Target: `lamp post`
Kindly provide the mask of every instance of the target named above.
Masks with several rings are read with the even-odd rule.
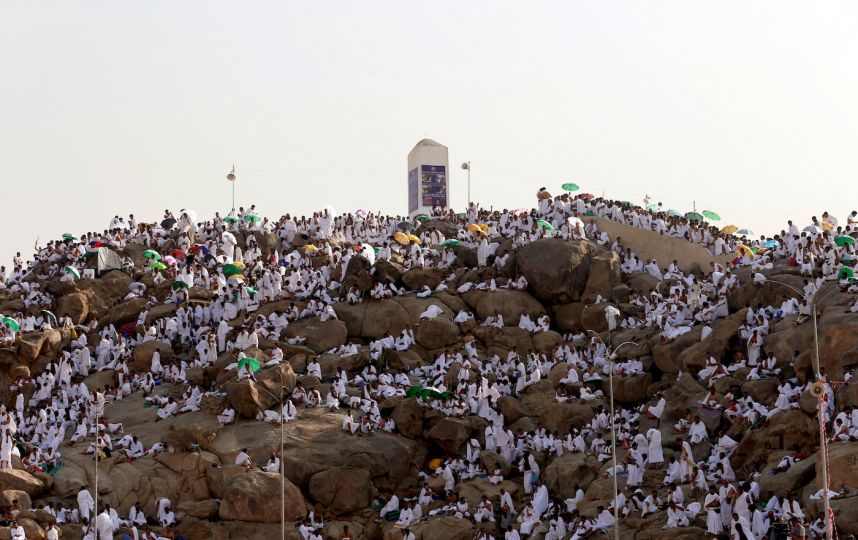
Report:
[[[232,187],[232,211],[236,210],[235,209],[235,182],[237,178],[235,171],[234,163],[231,172],[226,176],[227,180],[231,183]]]
[[[609,364],[609,403],[611,419],[611,434],[613,477],[613,502],[612,504],[614,512],[614,536],[615,540],[619,540],[619,513],[617,501],[618,497],[617,462],[617,455],[616,432],[614,401],[613,376],[613,365],[618,350],[627,345],[638,345],[632,341],[623,342],[613,349],[604,343],[600,335],[591,329],[586,331],[594,335],[593,339],[606,346],[607,357]]]
[[[284,396],[286,387],[282,371],[278,369],[281,384],[279,401],[281,410],[280,411],[281,418],[279,427],[280,439],[279,459],[280,461],[281,487],[281,540],[285,540],[286,536],[285,532],[286,528],[285,523],[285,476],[284,447],[285,438],[284,429],[283,410]],[[273,394],[263,387],[257,388],[277,399]]]
[[[92,519],[90,521],[90,525],[93,529],[95,538],[98,539],[99,536],[96,524],[98,513],[99,500],[98,483],[98,477],[99,473],[98,469],[99,459],[99,413],[98,386],[98,380],[100,371],[96,371],[95,377],[94,406],[94,427],[95,431],[94,438],[94,455],[95,459],[94,464],[94,506]]]
[[[826,532],[826,540],[833,540],[833,535],[830,516],[830,499],[828,485],[828,457],[825,450],[824,415],[822,409],[822,401],[819,400],[818,407],[820,442],[821,478],[822,483]],[[810,305],[812,313],[814,340],[814,348],[813,365],[816,381],[821,382],[818,323],[817,314],[817,303],[814,295],[809,295],[793,286],[776,280],[766,279],[768,281],[792,290],[802,298]],[[820,297],[820,302],[837,290],[837,288]]]
[[[471,162],[467,161],[462,163],[461,168],[467,171],[468,180],[467,185],[467,207],[466,211],[469,210],[471,202]]]

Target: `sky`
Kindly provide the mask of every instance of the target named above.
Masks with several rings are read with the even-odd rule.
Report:
[[[680,211],[714,209],[726,222],[774,235],[791,219],[802,225],[826,209],[842,219],[857,206],[858,136],[857,2],[835,2],[541,1],[253,1],[241,2],[148,0],[144,2],[6,2],[0,8],[5,30],[0,35],[0,158],[5,228],[0,240],[0,261],[66,233],[105,229],[113,216],[134,213],[142,222],[158,220],[165,209],[194,208],[201,216],[230,211],[231,187],[224,177],[236,164],[236,205],[256,204],[262,215],[306,214],[329,203],[342,212],[360,208],[407,213],[407,152],[425,135],[450,147],[451,204],[459,209],[466,203],[467,178],[459,163],[472,162],[472,198],[494,208],[532,207],[539,186],[556,193],[569,180],[591,193],[640,203],[645,194]]]

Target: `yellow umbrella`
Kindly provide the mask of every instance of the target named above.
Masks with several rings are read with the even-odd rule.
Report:
[[[483,232],[487,233],[489,230],[489,229],[488,225],[484,224],[479,224],[478,226]]]
[[[410,242],[409,241],[408,235],[402,232],[396,232],[393,236],[395,241],[402,245],[406,245]]]
[[[418,245],[421,244],[420,238],[413,234],[408,234],[407,237],[409,241],[413,242]]]
[[[833,229],[833,225],[830,223],[826,221],[823,221],[822,223],[822,227],[825,231],[829,232]]]
[[[720,231],[725,234],[730,234],[735,233],[738,229],[738,227],[734,225],[727,225],[723,227],[722,227]]]
[[[243,270],[245,268],[245,264],[243,262],[239,261],[235,261],[235,262],[231,263],[238,268]]]
[[[315,245],[309,244],[302,247],[303,251],[313,252],[319,252],[318,248]]]
[[[739,244],[736,249],[736,253],[740,256],[742,256],[746,254],[752,257],[754,256],[754,252],[747,246],[742,244]]]

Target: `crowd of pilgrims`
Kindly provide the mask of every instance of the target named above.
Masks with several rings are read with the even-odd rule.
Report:
[[[186,283],[159,300],[136,281],[125,298],[178,304],[175,313],[147,323],[148,310],[142,312],[132,333],[96,322],[71,328],[76,336],[38,377],[16,379],[11,387],[14,405],[0,408],[0,467],[12,467],[14,455],[27,470],[54,473],[62,464],[63,451],[134,460],[166,451],[163,442],[148,447],[118,424],[104,420],[110,402],[142,392],[157,409],[158,420],[199,410],[202,397],[219,391],[186,383],[185,371],[192,366],[210,366],[226,351],[235,357],[229,367],[239,379],[256,378],[250,363],[240,363],[247,349],[258,346],[260,337],[278,342],[291,322],[308,317],[335,318],[337,302],[371,302],[390,296],[415,295],[426,299],[441,291],[527,289],[524,276],[461,283],[456,276],[457,252],[438,227],[416,228],[420,221],[359,211],[337,216],[329,207],[309,218],[286,215],[274,222],[258,216],[254,206],[201,222],[192,210],[165,211],[161,225],[115,217],[106,231],[48,242],[29,263],[16,254],[11,272],[0,268],[0,295],[21,298],[29,312],[5,314],[17,324],[3,324],[0,344],[14,343],[20,333],[73,325],[49,312],[54,299],[40,284],[53,278],[65,281],[93,277],[86,264],[88,251],[104,245],[120,253],[133,243],[160,253],[144,261],[124,255],[123,272],[152,272],[155,284],[167,281]],[[416,342],[410,324],[398,336],[389,334],[368,344],[373,362],[355,374],[342,370],[320,387],[305,388],[299,383],[290,397],[257,419],[276,424],[301,418],[301,408],[323,408],[342,417],[342,429],[356,437],[397,430],[394,421],[380,414],[378,402],[417,386],[447,393],[447,399],[419,398],[420,405],[450,416],[478,415],[488,421],[483,440],[470,439],[462,455],[450,455],[422,473],[423,487],[410,495],[389,493],[380,503],[379,518],[394,521],[407,540],[413,539],[412,525],[433,515],[453,515],[480,523],[495,522],[505,540],[527,537],[539,527],[549,540],[586,538],[591,532],[613,528],[615,507],[621,516],[664,514],[667,527],[688,527],[700,513],[709,535],[763,539],[772,523],[782,519],[818,538],[824,530],[822,516],[810,515],[792,493],[760,493],[758,471],[739,478],[729,462],[737,442],[723,433],[711,434],[699,416],[690,414],[668,430],[676,439],[666,463],[663,448],[664,426],[640,429],[641,416],[659,423],[667,403],[660,394],[638,408],[617,408],[615,419],[620,447],[617,470],[606,469],[624,479],[618,498],[599,507],[596,516],[586,517],[576,510],[588,486],[579,486],[574,497],[562,500],[543,483],[544,464],[566,453],[592,453],[604,464],[612,460],[610,413],[599,405],[592,421],[565,434],[540,429],[514,434],[497,408],[501,396],[519,396],[562,361],[570,367],[556,388],[556,401],[583,402],[605,398],[598,385],[586,384],[606,377],[612,366],[606,345],[586,334],[567,334],[551,352],[511,351],[506,355],[488,355],[470,338],[408,373],[379,363],[385,349],[406,350]],[[432,217],[458,227],[455,241],[476,251],[478,266],[505,267],[512,251],[496,254],[502,239],[513,239],[513,249],[541,238],[588,239],[620,254],[624,273],[646,272],[664,283],[653,292],[634,291],[629,302],[639,307],[642,317],[625,317],[612,306],[604,311],[609,330],[655,326],[666,343],[700,325],[706,340],[712,321],[729,315],[726,297],[738,283],[735,267],[751,266],[756,283],[766,279],[760,272],[777,262],[800,266],[805,278],[804,293],[810,298],[825,281],[838,281],[843,290],[854,290],[840,269],[854,261],[853,244],[833,240],[855,230],[858,219],[853,211],[844,227],[826,213],[801,232],[793,225],[772,238],[740,238],[703,223],[609,200],[567,196],[551,197],[541,189],[535,210],[489,211],[473,203],[465,214],[437,211]],[[702,410],[753,426],[793,407],[804,387],[781,370],[791,358],[776,358],[761,347],[771,321],[796,314],[798,324],[811,312],[806,300],[787,293],[780,305],[749,307],[738,336],[744,349],[733,358],[710,358],[696,377],[712,390],[699,404]],[[108,536],[123,527],[133,539],[171,538],[175,517],[168,499],[157,500],[157,515],[145,515],[139,502],[124,516],[105,504],[95,514],[91,491],[84,486],[73,505],[44,504],[59,523],[81,523],[84,540]],[[708,275],[685,274],[674,261],[665,266],[642,258],[588,221],[586,216],[597,216],[701,244],[715,254],[736,253],[730,265],[712,264]],[[340,284],[352,257],[397,260],[407,268],[434,267],[450,269],[450,275],[435,288],[410,289],[379,280],[367,294]],[[480,477],[499,485],[505,478],[502,466],[487,471],[480,452],[495,452],[514,468],[505,475],[523,480],[518,500],[501,488],[499,501],[483,498],[476,507],[456,497],[458,483]],[[778,397],[773,403],[759,403],[750,396],[717,395],[713,381],[742,369],[748,378],[778,378]],[[507,321],[497,312],[483,319],[465,309],[454,315],[456,324],[502,328],[513,324],[535,334],[552,328],[549,316]],[[180,354],[177,362],[163,364],[156,350],[146,373],[129,370],[130,355],[138,344],[155,339],[169,341]],[[826,415],[834,441],[858,439],[858,410],[835,413],[835,397],[827,386]],[[281,466],[276,452],[259,465],[243,450],[235,464],[278,472]],[[314,514],[298,526],[304,540],[321,539],[322,518]],[[633,358],[612,365],[617,375],[643,373],[641,359]],[[186,386],[182,399],[163,398],[152,390],[164,383]],[[291,306],[264,317],[256,313],[261,303],[292,298]],[[203,287],[215,292],[212,302],[188,302],[187,286]],[[110,368],[116,379],[89,389],[82,378]],[[263,251],[256,231],[276,234],[282,247]],[[6,515],[14,540],[25,538],[14,507]],[[692,449],[707,440],[711,445],[709,458],[695,462]],[[358,343],[348,343],[331,351],[344,357],[358,353]],[[806,456],[799,451],[783,459],[777,470],[785,470]],[[236,412],[228,406],[217,418],[223,425],[236,422]],[[274,348],[262,369],[284,361],[280,348]],[[421,314],[421,321],[441,315],[442,309],[434,304]],[[318,361],[308,363],[306,373],[323,379]],[[238,316],[244,320],[236,336],[229,323]],[[223,271],[229,263],[239,268],[239,275]],[[498,537],[486,528],[479,538]],[[56,528],[50,528],[48,539],[58,538]]]

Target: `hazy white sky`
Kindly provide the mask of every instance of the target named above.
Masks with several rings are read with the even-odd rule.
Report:
[[[166,208],[190,207],[205,215],[230,209],[230,187],[224,176],[234,161],[239,171],[238,204],[256,203],[262,214],[305,213],[329,203],[341,210],[366,208],[406,212],[406,154],[425,134],[450,147],[453,206],[464,204],[466,188],[460,161],[473,161],[473,198],[497,207],[532,206],[536,189],[575,180],[586,191],[639,202],[645,192],[679,210],[715,209],[729,222],[769,234],[791,217],[802,222],[826,209],[840,216],[857,207],[858,91],[858,4],[852,2],[524,1],[304,1],[149,1],[5,2],[0,9],[5,28],[0,35],[0,164],[3,169],[3,212],[7,226],[0,240],[0,260],[7,262],[16,249],[29,254],[34,240],[104,228],[115,213],[153,221]]]

